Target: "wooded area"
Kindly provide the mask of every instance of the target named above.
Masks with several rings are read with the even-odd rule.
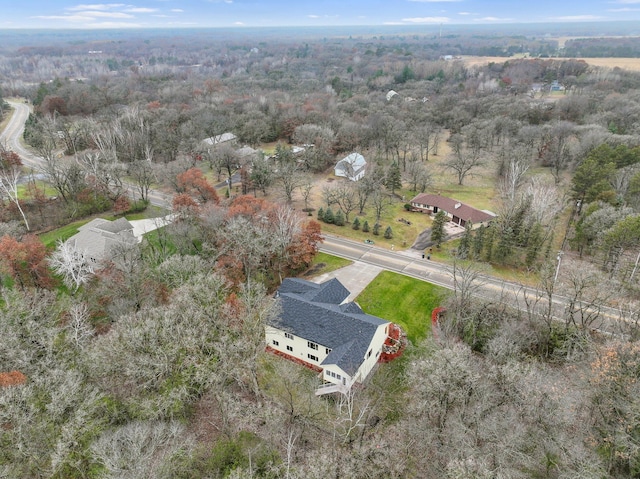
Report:
[[[592,67],[584,60],[560,57],[557,42],[535,34],[499,36],[478,32],[431,35],[392,33],[305,35],[288,31],[206,31],[106,33],[21,37],[0,47],[2,120],[12,114],[6,99],[25,101],[32,109],[23,140],[44,161],[42,169],[27,169],[17,153],[2,145],[0,161],[0,269],[2,277],[0,312],[0,477],[67,478],[343,477],[490,478],[640,478],[639,381],[640,339],[640,73]],[[403,206],[420,192],[444,193],[498,213],[496,219],[477,228],[469,223],[455,240],[446,241],[443,214],[428,220],[437,260],[451,264],[455,290],[444,300],[438,335],[409,346],[401,359],[380,366],[369,382],[345,394],[319,398],[313,394],[318,380],[312,372],[264,352],[264,324],[279,311],[272,294],[284,277],[303,274],[313,261],[322,233],[365,229],[390,241],[398,224],[393,212],[416,216]],[[97,264],[62,242],[44,246],[42,233],[59,231],[59,240],[76,233],[73,221],[149,213],[152,191],[165,193],[175,221],[116,253],[118,260]],[[476,294],[486,272],[513,275],[538,291],[519,309],[509,297],[480,299]],[[367,158],[366,175],[357,183],[331,176],[336,162],[355,151]],[[457,55],[504,55],[505,62],[469,67]],[[554,295],[567,299],[561,319],[552,311]],[[593,42],[566,42],[565,53]],[[615,314],[615,330],[603,325]],[[220,141],[229,132],[235,140]]]

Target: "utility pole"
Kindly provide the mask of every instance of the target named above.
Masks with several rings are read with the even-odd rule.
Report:
[[[555,288],[555,286],[559,273],[559,269],[560,269],[562,254],[563,256],[563,251],[559,251],[557,255],[557,265],[554,277],[554,281],[553,283]]]

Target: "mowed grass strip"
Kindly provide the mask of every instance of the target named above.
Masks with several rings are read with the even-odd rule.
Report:
[[[79,228],[90,221],[90,219],[85,219],[76,221],[67,225],[45,233],[40,234],[39,238],[47,248],[55,248],[57,240],[65,241],[77,233]]]
[[[331,255],[326,253],[318,252],[309,268],[303,275],[305,277],[312,277],[331,272],[354,263],[350,260]]]
[[[417,345],[430,334],[432,310],[442,304],[445,297],[449,292],[445,289],[434,285],[430,283],[392,272],[382,271],[356,299],[358,303],[365,312],[398,324],[406,333],[412,344]]]

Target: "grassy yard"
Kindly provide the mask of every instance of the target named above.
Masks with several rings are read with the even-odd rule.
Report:
[[[415,345],[419,344],[429,334],[431,325],[431,313],[434,308],[441,305],[448,290],[419,280],[395,273],[382,271],[356,299],[364,311],[368,313],[396,323],[404,329],[409,340]]]
[[[324,253],[318,252],[314,260],[310,267],[304,274],[305,277],[312,277],[333,271],[352,264],[352,261]]]
[[[73,222],[67,225],[45,233],[40,234],[39,237],[43,244],[48,248],[54,248],[57,241],[60,240],[65,241],[74,235],[78,232],[78,228],[91,221],[91,218]]]
[[[399,248],[406,248],[411,246],[420,232],[430,227],[432,221],[429,215],[418,213],[407,212],[404,208],[405,203],[400,200],[396,200],[386,208],[380,220],[381,227],[379,236],[373,235],[373,227],[375,223],[375,215],[371,208],[365,209],[365,215],[360,216],[352,213],[349,218],[351,222],[343,226],[338,226],[320,222],[323,232],[348,238],[358,241],[363,241],[367,239],[373,239],[376,245],[390,248],[392,244]],[[360,219],[361,226],[359,230],[353,230],[352,224],[356,216]],[[384,232],[389,225],[394,236],[390,239],[384,239]],[[365,220],[369,223],[370,230],[367,234],[361,230]],[[403,219],[411,222],[411,226],[398,220]]]

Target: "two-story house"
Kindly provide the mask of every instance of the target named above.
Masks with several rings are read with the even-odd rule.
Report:
[[[343,303],[350,293],[336,278],[319,284],[296,278],[286,278],[275,295],[281,306],[281,314],[266,327],[266,341],[267,349],[291,360],[302,363],[321,374],[323,383],[316,393],[318,395],[334,392],[347,392],[354,383],[364,381],[377,363],[388,335],[391,323],[380,318],[367,314],[354,302]]]

